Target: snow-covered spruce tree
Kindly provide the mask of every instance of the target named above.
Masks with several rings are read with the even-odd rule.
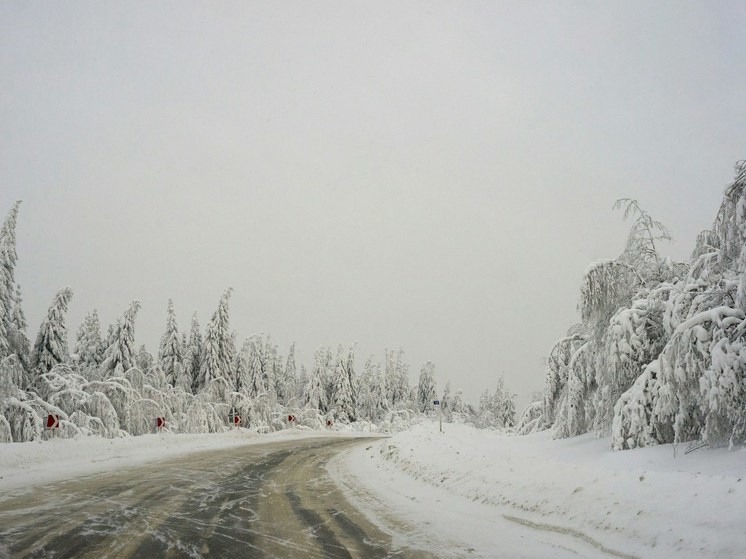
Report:
[[[278,347],[271,341],[271,336],[267,335],[264,344],[264,350],[262,354],[263,358],[262,364],[263,382],[266,387],[268,395],[271,399],[273,405],[277,399],[276,384],[277,386],[277,376],[281,373],[282,367],[282,360],[278,358]]]
[[[385,349],[385,366],[386,384],[388,391],[388,399],[390,403],[390,407],[394,409],[407,407],[410,399],[409,376],[408,377],[409,365],[404,360],[404,350],[400,347],[397,351]]]
[[[172,386],[175,386],[177,377],[180,376],[183,365],[182,342],[181,338],[179,334],[174,310],[173,299],[168,299],[166,329],[161,339],[158,355],[158,361],[161,368],[165,374],[168,381]]]
[[[451,385],[450,380],[448,380],[445,387],[443,394],[440,400],[441,404],[441,412],[446,420],[450,420],[451,400]]]
[[[327,370],[329,359],[329,353],[328,348],[320,347],[316,351],[314,357],[314,365],[309,377],[309,382],[306,389],[307,399],[307,406],[313,410],[318,410],[319,413],[325,414],[328,410],[328,401],[326,384]]]
[[[352,405],[353,414],[357,407],[357,401],[359,390],[359,380],[356,373],[354,364],[355,360],[355,350],[358,342],[354,342],[349,348],[346,359],[343,364],[346,372],[351,389]]]
[[[67,332],[65,324],[65,316],[68,306],[73,294],[71,287],[65,287],[56,294],[40,327],[32,353],[31,363],[33,370],[33,378],[30,379],[31,385],[35,385],[39,376],[50,371],[57,363],[62,363],[68,359]]]
[[[262,335],[252,335],[248,341],[248,367],[246,373],[246,381],[243,382],[242,391],[252,399],[268,395],[269,387],[267,383],[268,375],[266,371],[267,366],[266,346]]]
[[[144,344],[141,344],[137,351],[136,362],[136,366],[141,372],[146,373],[154,367],[156,363],[155,357],[149,352]]]
[[[101,365],[101,369],[103,378],[111,376],[121,377],[128,370],[136,366],[136,359],[137,355],[135,347],[134,336],[135,320],[141,305],[136,299],[125,312],[110,331],[108,347],[105,351],[105,357]]]
[[[417,403],[420,411],[424,413],[432,410],[432,404],[433,400],[437,399],[436,392],[436,387],[434,375],[435,367],[434,363],[427,361],[422,367],[418,382],[417,393]]]
[[[22,297],[20,285],[16,285],[16,290],[13,302],[9,324],[7,330],[10,352],[18,356],[21,363],[27,365],[30,361],[30,341],[26,335],[27,325],[27,321],[22,308]]]
[[[285,363],[282,376],[282,381],[278,386],[277,393],[278,401],[286,406],[289,402],[297,397],[296,389],[297,383],[297,378],[295,355],[295,342],[292,342]]]
[[[243,344],[235,359],[234,370],[234,377],[236,381],[235,391],[244,394],[248,394],[248,390],[251,385],[250,365],[252,345],[251,339],[246,339]]]
[[[228,304],[232,291],[232,287],[225,291],[213,316],[207,325],[201,358],[201,365],[198,383],[199,389],[204,389],[212,382],[218,379],[230,386],[234,384],[231,379],[235,353],[235,347],[229,324],[229,312]]]
[[[191,389],[192,393],[196,393],[198,388],[199,378],[199,373],[201,369],[201,361],[203,342],[200,327],[196,311],[192,317],[190,331],[188,341],[186,345],[187,348],[183,355],[184,369],[184,376],[191,384]]]
[[[352,387],[350,383],[350,379],[343,360],[338,358],[333,377],[333,385],[330,409],[336,420],[342,423],[348,423],[355,420],[353,396],[352,393]]]
[[[505,428],[509,428],[515,426],[515,402],[516,394],[511,393],[505,386],[503,377],[501,376],[498,381],[495,391],[490,399],[494,415],[498,426]]]
[[[366,361],[358,383],[357,406],[357,417],[366,419],[370,421],[374,421],[373,403],[372,392],[375,381],[375,372],[373,362],[373,357],[371,354]]]
[[[309,377],[305,365],[301,364],[300,368],[300,372],[298,373],[295,385],[295,390],[296,398],[300,404],[307,402],[308,398],[306,391],[309,381]]]
[[[76,341],[73,352],[77,357],[77,362],[81,371],[87,376],[86,371],[98,367],[104,359],[104,354],[105,348],[101,336],[100,322],[97,310],[94,309],[86,315],[77,332]]]
[[[15,278],[15,267],[17,262],[16,241],[16,236],[15,232],[18,213],[21,201],[17,201],[10,210],[0,230],[0,360],[11,354],[11,348],[9,336],[12,331],[12,313],[14,306],[14,299],[16,287]]]

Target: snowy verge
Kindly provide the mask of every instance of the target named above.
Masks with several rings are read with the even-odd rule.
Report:
[[[223,433],[199,434],[175,434],[163,433],[111,439],[93,436],[22,443],[0,444],[0,499],[10,492],[35,486],[74,478],[176,457],[196,452],[229,448],[298,439],[338,437],[346,438],[375,436],[375,434],[346,431],[316,431],[297,429],[289,429],[268,434],[259,434],[249,429],[237,429]]]
[[[543,544],[555,548],[555,555],[646,557],[741,557],[746,546],[746,533],[743,526],[746,510],[746,450],[700,450],[687,454],[669,445],[619,452],[610,451],[608,440],[589,435],[554,441],[548,431],[519,438],[459,425],[444,424],[445,433],[439,434],[437,424],[423,423],[393,437],[356,448],[330,462],[328,469],[357,505],[369,510],[371,519],[390,528],[400,522],[415,526],[413,539],[439,549],[438,556],[529,557],[547,556]]]

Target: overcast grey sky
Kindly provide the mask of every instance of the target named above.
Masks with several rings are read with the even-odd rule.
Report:
[[[225,287],[235,287],[230,318],[240,337],[268,331],[284,353],[295,339],[300,360],[308,364],[317,345],[359,342],[358,364],[387,347],[404,346],[414,381],[424,360],[434,360],[440,390],[448,378],[473,401],[503,373],[522,403],[543,385],[543,356],[574,321],[582,273],[593,259],[619,255],[628,229],[611,206],[618,197],[633,197],[670,228],[676,241],[664,249],[671,257],[686,259],[698,231],[710,227],[736,160],[746,157],[746,4],[742,2],[397,2],[3,2],[0,6],[0,212],[6,213],[15,199],[23,200],[18,226],[18,268],[32,338],[56,290],[70,284],[76,293],[67,319],[72,338],[85,313],[97,307],[106,328],[136,297],[144,303],[137,322],[137,340],[154,352],[165,325],[166,300],[173,297],[182,330],[196,309],[204,326]]]

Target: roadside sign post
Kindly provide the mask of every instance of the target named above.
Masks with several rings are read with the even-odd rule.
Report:
[[[52,431],[53,437],[60,426],[60,422],[59,415],[55,414],[48,414],[45,427]]]
[[[231,424],[232,428],[238,426],[240,423],[241,419],[237,412],[235,406],[232,406],[229,413],[229,421]]]
[[[434,406],[438,411],[439,426],[439,430],[442,434],[443,430],[442,427],[442,409],[439,400],[433,400],[433,404]]]
[[[157,417],[156,420],[156,427],[158,432],[162,432],[162,430],[165,426],[165,417]]]

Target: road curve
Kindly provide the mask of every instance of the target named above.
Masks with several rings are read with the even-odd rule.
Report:
[[[327,475],[324,465],[334,455],[355,444],[366,444],[368,440],[335,438],[283,442],[196,453],[180,458],[50,485],[0,501],[0,557],[74,557],[79,558],[174,557],[382,558],[386,557],[419,558],[429,556],[412,549],[394,549],[390,537],[371,524],[349,503]]]

